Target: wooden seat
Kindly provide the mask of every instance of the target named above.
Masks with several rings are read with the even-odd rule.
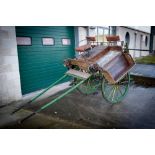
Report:
[[[96,41],[96,38],[95,37],[88,36],[86,37],[87,41],[94,41],[92,42]]]
[[[120,40],[119,36],[116,36],[112,35],[110,36],[106,36],[107,41],[110,42],[115,42],[120,41]]]
[[[91,49],[91,45],[88,44],[80,46],[75,49],[77,52],[85,52],[90,49]]]
[[[74,77],[78,77],[84,79],[86,79],[90,77],[91,75],[91,74],[84,72],[79,71],[72,69],[71,69],[67,71],[66,74]]]

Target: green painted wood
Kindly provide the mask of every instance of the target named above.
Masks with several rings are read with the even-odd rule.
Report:
[[[16,36],[19,37],[31,37],[32,39],[32,46],[17,46],[18,48],[19,67],[20,71],[21,84],[22,94],[26,94],[32,92],[48,87],[50,84],[54,82],[59,78],[66,72],[66,68],[63,65],[63,60],[69,58],[73,58],[75,54],[74,50],[75,46],[74,42],[74,27],[70,27],[56,26],[47,27],[46,25],[45,27],[39,26],[27,26],[25,27],[21,26],[17,26],[16,29]],[[50,46],[46,46],[42,45],[42,38],[45,37],[50,37],[54,38],[55,41],[55,45]],[[67,38],[71,39],[71,45],[62,45],[61,39],[63,38]]]
[[[111,84],[105,79],[103,79],[102,84],[102,94],[105,99],[109,102],[113,104],[115,103],[119,103],[120,102],[124,99],[128,92],[130,84],[130,75],[131,74],[127,73],[124,78],[119,81],[119,82],[115,84]]]

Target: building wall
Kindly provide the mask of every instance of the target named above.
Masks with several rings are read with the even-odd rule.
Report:
[[[151,26],[127,26],[127,27],[137,30],[148,33],[152,32],[151,31]]]
[[[95,27],[89,27],[88,32],[89,30],[89,36],[91,36],[95,37],[96,36]]]
[[[129,32],[130,38],[129,49],[139,49],[137,50],[130,50],[130,54],[134,57],[137,57],[149,55],[149,51],[138,51],[141,49],[144,50],[149,50],[150,34],[148,33],[143,32],[131,29],[124,27],[117,27],[116,30],[117,35],[121,36],[120,37],[120,40],[125,42],[125,36],[127,32]],[[145,44],[145,38],[147,36],[148,40],[147,47]],[[136,38],[136,44],[135,41],[135,32],[137,37]],[[141,34],[143,36],[142,41],[141,43]],[[141,44],[141,48],[140,48],[140,44]]]
[[[20,82],[19,67],[18,60],[17,49],[16,40],[15,27],[11,26],[12,27],[5,26],[4,27],[0,27],[0,106],[7,104],[13,101],[15,101],[21,99],[21,87]]]
[[[87,43],[86,38],[87,35],[88,37],[88,29],[85,27],[78,27],[78,32],[79,38],[78,36],[79,40],[79,46],[84,45]]]

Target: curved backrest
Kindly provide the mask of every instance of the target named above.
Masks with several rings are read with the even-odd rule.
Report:
[[[76,48],[74,49],[78,52],[84,52],[90,49],[91,49],[91,45],[87,44],[85,45],[83,45]]]
[[[112,35],[110,36],[106,36],[107,41],[110,42],[115,42],[120,41],[120,40],[119,36],[116,36]]]
[[[87,41],[96,41],[96,38],[91,36],[88,36],[86,37]]]

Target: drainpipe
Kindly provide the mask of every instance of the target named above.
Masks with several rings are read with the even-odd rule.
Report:
[[[78,26],[75,26],[74,29],[75,43],[75,47],[74,48],[79,46],[79,33]],[[76,51],[75,53],[75,57],[78,57],[78,53]]]
[[[112,35],[116,35],[116,26],[109,26],[111,27],[111,31]]]
[[[89,36],[89,25],[87,28],[87,36]]]
[[[97,27],[97,46],[98,44],[98,25]]]

